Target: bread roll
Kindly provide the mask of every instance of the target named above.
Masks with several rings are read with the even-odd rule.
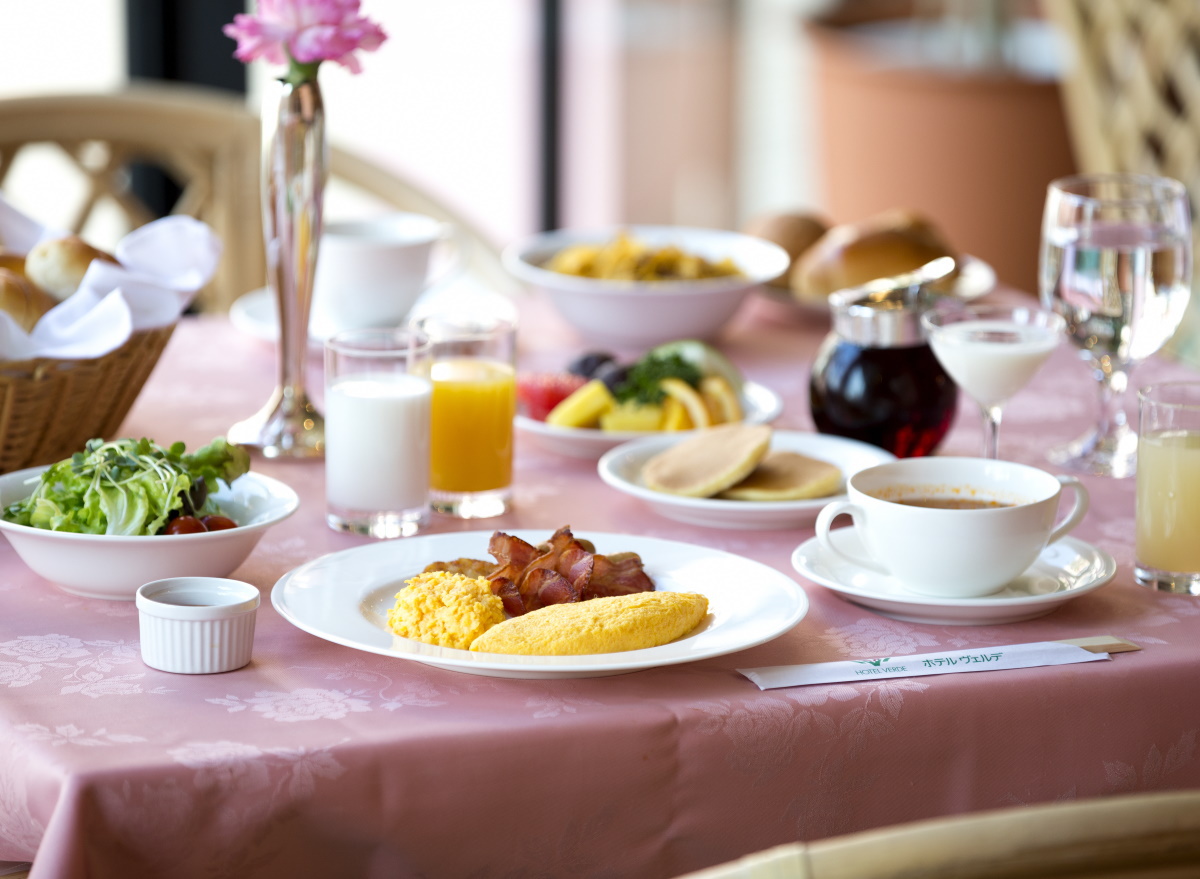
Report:
[[[57,304],[57,300],[38,288],[28,279],[9,270],[0,268],[0,309],[8,313],[23,330],[29,332],[43,315]]]
[[[0,269],[5,269],[25,278],[25,258],[24,256],[0,247]]]
[[[25,270],[28,278],[60,301],[66,299],[76,291],[91,262],[96,259],[117,263],[114,257],[88,244],[75,235],[66,238],[43,241],[30,250],[25,259]]]
[[[862,285],[870,281],[910,272],[940,256],[957,256],[931,221],[914,212],[892,210],[858,223],[835,226],[797,260],[791,275],[791,288],[794,296],[804,302],[824,302],[830,294],[838,290]],[[958,269],[942,283],[953,281]]]
[[[780,246],[788,253],[790,261],[788,270],[767,284],[786,290],[790,288],[790,274],[798,258],[814,244],[828,231],[829,225],[823,219],[808,213],[785,213],[762,214],[747,223],[743,230],[747,234],[768,240]]]

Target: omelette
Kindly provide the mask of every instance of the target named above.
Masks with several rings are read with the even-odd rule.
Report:
[[[474,652],[526,655],[579,655],[620,652],[661,646],[690,633],[707,615],[708,599],[701,594],[673,592],[640,592],[632,594],[594,598],[587,601],[550,605],[495,625],[473,640],[469,648]]]

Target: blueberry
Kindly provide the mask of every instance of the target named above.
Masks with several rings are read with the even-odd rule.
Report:
[[[589,378],[595,378],[598,370],[607,364],[615,362],[612,354],[605,352],[587,352],[574,360],[566,367],[569,373]]]

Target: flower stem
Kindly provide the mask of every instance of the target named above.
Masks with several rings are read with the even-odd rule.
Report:
[[[306,63],[299,62],[289,56],[288,72],[281,80],[293,86],[308,82],[316,81],[321,61]]]

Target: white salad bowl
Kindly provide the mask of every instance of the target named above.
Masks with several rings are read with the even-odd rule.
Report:
[[[224,513],[238,523],[238,527],[219,531],[176,535],[116,536],[50,531],[0,520],[0,528],[20,558],[37,574],[73,594],[89,598],[133,600],[139,587],[151,581],[181,576],[227,577],[244,562],[268,528],[292,515],[300,504],[297,494],[282,482],[250,471],[212,495]],[[30,496],[46,466],[0,475],[0,506],[4,507]]]
[[[558,312],[590,343],[623,349],[643,349],[677,339],[710,339],[720,332],[751,291],[782,274],[790,264],[788,254],[778,245],[756,237],[723,230],[669,226],[622,226],[589,230],[560,230],[540,234],[506,248],[503,254],[504,265],[515,278],[546,292]],[[622,231],[655,249],[670,245],[713,262],[731,258],[741,271],[741,275],[691,280],[635,281],[609,280],[569,275],[542,268],[560,249],[577,244],[603,245],[612,242]]]

